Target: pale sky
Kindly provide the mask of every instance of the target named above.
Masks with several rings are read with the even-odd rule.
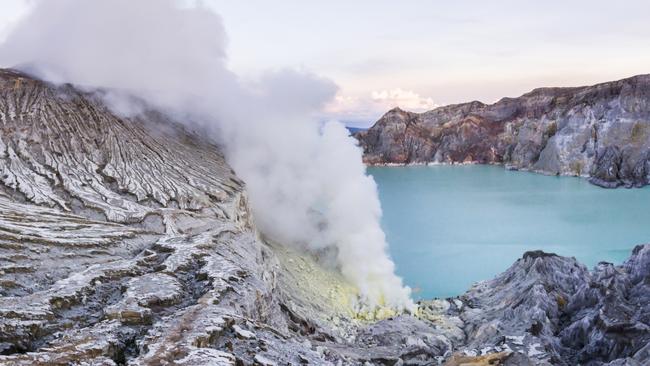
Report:
[[[229,39],[229,64],[231,69],[243,76],[253,76],[267,69],[288,67],[304,69],[333,80],[341,87],[337,99],[328,109],[329,116],[357,125],[369,125],[388,109],[398,105],[406,109],[421,111],[440,105],[476,100],[491,103],[505,96],[517,96],[539,86],[570,86],[592,84],[650,72],[650,0],[619,1],[581,0],[512,1],[508,0],[441,1],[335,0],[322,1],[276,0],[203,0],[222,16]],[[10,25],[24,10],[24,0],[3,0],[0,4],[0,40]]]

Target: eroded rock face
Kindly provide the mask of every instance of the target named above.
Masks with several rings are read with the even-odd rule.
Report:
[[[453,306],[453,311],[447,310],[447,315],[457,315],[462,321],[461,327],[467,338],[462,347],[463,352],[455,358],[505,352],[510,356],[504,360],[504,364],[557,365],[650,365],[650,324],[649,320],[650,288],[650,245],[636,246],[630,259],[620,266],[602,262],[591,273],[574,259],[541,252],[528,252],[509,269],[492,280],[478,283],[456,301],[442,300]]]
[[[572,175],[590,177],[592,182],[605,187],[630,186],[642,186],[650,183],[650,75],[642,75],[623,80],[578,88],[545,88],[537,89],[518,98],[505,98],[491,105],[475,102],[441,107],[425,113],[411,113],[396,108],[387,113],[367,131],[358,132],[356,136],[364,149],[366,162],[370,164],[459,163],[502,164],[511,169],[521,169],[550,174]]]
[[[109,111],[95,94],[82,93],[71,87],[55,87],[12,71],[0,71],[0,333],[0,365],[361,365],[504,364],[509,365],[582,364],[645,365],[650,357],[648,342],[650,247],[638,247],[623,267],[603,264],[591,273],[572,259],[531,251],[497,279],[478,284],[460,298],[422,302],[418,315],[399,314],[377,321],[363,320],[355,314],[351,286],[337,272],[325,269],[309,256],[261,239],[248,210],[245,186],[230,169],[215,146],[153,111],[136,119],[120,118]]]
[[[0,365],[131,364],[135,365],[334,364],[357,364],[377,359],[389,362],[412,359],[427,360],[450,347],[428,336],[435,333],[426,321],[415,318],[378,324],[355,319],[351,286],[339,274],[326,270],[308,256],[265,243],[256,231],[249,212],[245,188],[213,144],[153,111],[136,118],[120,118],[106,107],[97,93],[83,93],[70,86],[56,87],[11,70],[1,70],[0,81]],[[384,337],[379,329],[390,326],[395,333],[393,337]],[[399,334],[401,329],[419,329],[418,336]],[[397,340],[408,339],[412,346],[405,350]],[[383,343],[381,352],[375,350],[375,341]],[[363,332],[363,342],[357,341],[358,332]]]

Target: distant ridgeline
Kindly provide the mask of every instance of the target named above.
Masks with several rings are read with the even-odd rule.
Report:
[[[412,113],[396,108],[389,111],[368,130],[354,133],[364,149],[364,159],[368,164],[457,163],[502,164],[511,169],[528,170],[547,174],[589,177],[591,182],[604,187],[633,186],[640,187],[650,183],[650,75],[640,75],[631,78],[585,87],[559,88],[539,88],[517,98],[504,98],[493,104],[487,105],[477,101],[441,107],[424,113]]]

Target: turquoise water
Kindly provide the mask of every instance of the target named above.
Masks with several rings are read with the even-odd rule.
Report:
[[[397,266],[397,271],[415,291],[414,298],[448,297],[462,294],[474,282],[491,278],[506,269],[526,251],[538,249],[574,257],[591,268],[600,261],[620,263],[627,258],[635,245],[650,242],[650,188],[609,190],[597,187],[580,178],[547,176],[530,173],[508,171],[498,166],[414,166],[410,167],[378,167],[368,168],[378,184],[383,211],[382,225],[386,232],[392,256]]]

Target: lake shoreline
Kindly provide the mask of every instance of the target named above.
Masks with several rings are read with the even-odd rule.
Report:
[[[382,225],[387,235],[390,250],[398,271],[410,286],[423,289],[421,293],[416,294],[418,298],[441,298],[460,295],[473,283],[491,278],[499,273],[526,251],[543,250],[578,259],[590,267],[602,261],[621,263],[636,244],[648,242],[650,230],[645,230],[644,220],[650,220],[650,214],[645,213],[641,203],[650,201],[650,189],[620,190],[603,189],[577,177],[565,176],[551,176],[503,169],[497,165],[451,164],[401,165],[403,166],[368,166],[368,173],[374,177],[378,187],[383,213]],[[444,284],[429,279],[450,276]]]
[[[525,172],[547,176],[568,177],[572,177],[584,179],[593,185],[602,188],[610,189],[623,188],[631,189],[632,188],[642,188],[647,185],[613,184],[610,182],[603,181],[586,174],[577,175],[566,172],[562,173],[551,173],[547,171],[525,168],[519,168],[509,164],[494,162],[489,162],[485,163],[481,162],[421,162],[399,163],[369,163],[364,161],[364,163],[367,168],[374,167],[398,167],[421,166],[472,166],[476,165],[489,166],[497,166],[509,171]]]

